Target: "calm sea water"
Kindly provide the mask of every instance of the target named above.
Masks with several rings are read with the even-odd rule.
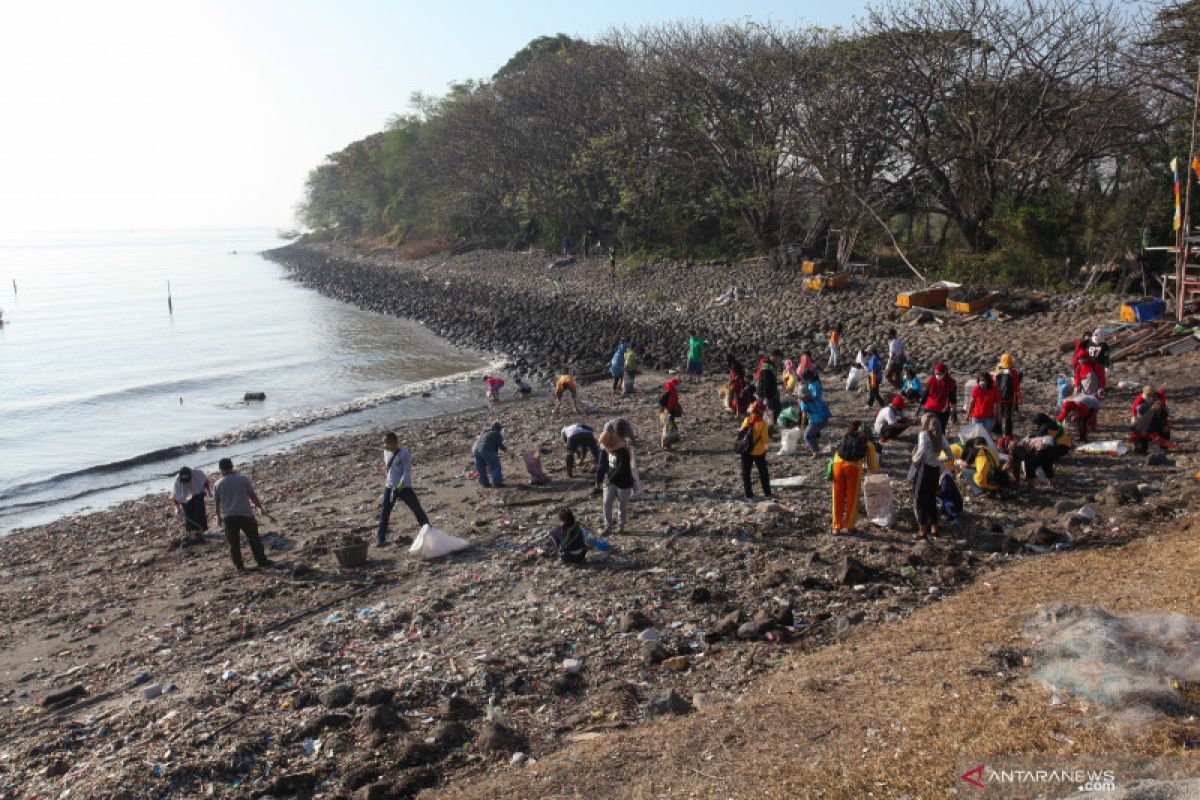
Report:
[[[481,391],[461,378],[486,366],[485,355],[453,347],[417,324],[358,310],[288,281],[282,268],[261,258],[257,252],[281,244],[269,230],[234,230],[0,235],[0,413],[0,530],[45,521],[67,512],[101,505],[155,488],[166,490],[165,472],[182,463],[208,467],[227,452],[242,458],[340,428],[390,423],[479,401]],[[242,402],[246,392],[265,392],[266,402]],[[168,310],[168,280],[173,309]]]

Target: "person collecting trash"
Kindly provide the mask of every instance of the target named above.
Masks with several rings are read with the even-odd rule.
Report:
[[[865,466],[872,473],[880,471],[878,454],[873,443],[863,430],[861,421],[850,422],[847,430],[837,448],[831,465],[832,479],[832,531],[835,535],[844,534],[855,528],[859,511],[859,499]]]
[[[577,384],[572,374],[563,374],[558,377],[555,386],[555,394],[556,398],[555,413],[558,413],[562,405],[564,395],[569,392],[571,396],[571,404],[573,409],[576,414],[580,413],[577,401]]]
[[[495,376],[484,376],[483,380],[486,386],[486,397],[491,404],[498,405],[501,401],[500,394],[500,390],[505,384],[504,380]]]
[[[185,533],[195,534],[209,530],[205,498],[210,492],[210,484],[207,476],[201,469],[184,466],[179,469],[172,487],[171,500],[177,514],[181,516],[184,523]]]

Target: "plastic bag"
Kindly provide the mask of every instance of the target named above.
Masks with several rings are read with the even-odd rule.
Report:
[[[676,443],[680,440],[680,436],[677,425],[672,415],[667,415],[661,435],[661,440],[663,447],[668,446]]]
[[[550,482],[549,478],[545,473],[540,462],[540,455],[533,451],[529,451],[522,454],[525,464],[530,476],[530,481],[532,485],[542,485]]]
[[[782,430],[781,437],[781,443],[778,451],[778,455],[793,455],[797,453],[799,443],[801,436],[801,431],[798,427]]]
[[[466,540],[445,532],[426,524],[422,526],[418,535],[409,549],[410,553],[416,555],[425,560],[435,559],[464,549],[470,546],[470,542]]]
[[[855,366],[850,368],[847,379],[845,389],[847,391],[857,391],[862,381],[866,374],[866,371],[860,367]]]
[[[1096,453],[1119,456],[1124,455],[1127,451],[1127,445],[1125,441],[1121,440],[1108,440],[1110,441],[1089,442],[1076,445],[1076,452]]]
[[[874,473],[866,476],[863,480],[863,493],[867,516],[871,522],[882,527],[890,527],[893,520],[894,511],[891,487],[887,475],[880,473]]]
[[[981,423],[968,423],[960,426],[958,434],[961,442],[965,443],[977,438],[983,438],[988,447],[992,448],[993,450],[997,449],[994,438]]]

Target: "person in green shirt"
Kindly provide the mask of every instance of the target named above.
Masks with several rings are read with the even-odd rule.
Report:
[[[693,376],[698,379],[702,376],[702,355],[703,349],[707,343],[694,332],[690,334],[688,345],[688,354],[686,368],[686,375]]]

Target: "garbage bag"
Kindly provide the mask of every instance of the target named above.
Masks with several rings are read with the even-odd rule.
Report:
[[[857,391],[862,381],[865,377],[866,371],[860,367],[855,366],[850,368],[847,379],[845,389],[847,391]]]
[[[677,425],[672,415],[667,415],[661,435],[661,442],[664,447],[675,444],[680,440],[680,436]]]
[[[529,451],[522,454],[525,465],[530,476],[530,482],[534,485],[542,485],[550,482],[549,478],[545,473],[540,462],[540,455],[533,451]]]
[[[778,455],[793,455],[797,453],[802,431],[798,428],[790,428],[782,431],[781,436],[781,442]]]
[[[469,547],[471,543],[466,540],[445,532],[425,523],[408,551],[426,560],[438,558]]]
[[[893,521],[894,509],[891,487],[887,475],[880,473],[874,473],[866,476],[863,480],[863,493],[867,516],[871,522],[882,527],[890,527]]]
[[[996,450],[996,444],[994,438],[981,423],[970,423],[961,425],[958,433],[960,442],[965,443],[977,438],[983,438],[988,447]]]

